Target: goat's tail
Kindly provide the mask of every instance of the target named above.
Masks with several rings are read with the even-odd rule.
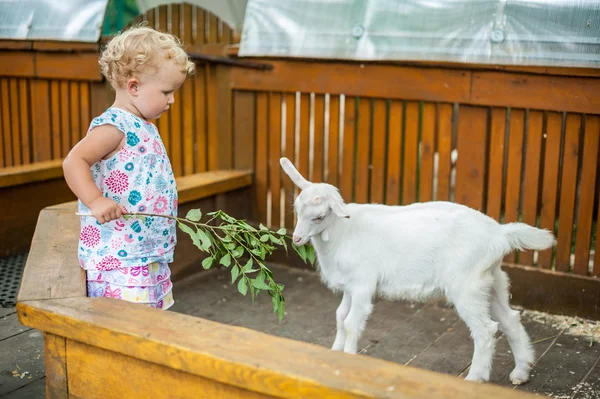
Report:
[[[508,241],[511,248],[521,250],[544,250],[553,246],[556,242],[553,233],[548,230],[536,228],[523,223],[510,223],[500,226],[503,232]]]

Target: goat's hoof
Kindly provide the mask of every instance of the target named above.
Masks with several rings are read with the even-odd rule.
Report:
[[[489,380],[489,378],[484,378],[486,377],[479,373],[469,373],[465,379],[466,381],[479,382],[483,383]]]
[[[513,385],[520,385],[528,381],[529,379],[529,372],[528,370],[515,368],[510,374],[510,379]]]

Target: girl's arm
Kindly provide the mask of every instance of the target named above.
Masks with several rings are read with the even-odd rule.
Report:
[[[64,177],[70,189],[90,210],[92,214],[101,224],[121,217],[127,210],[112,200],[104,197],[95,184],[90,170],[91,166],[103,158],[111,156],[122,148],[125,138],[124,134],[112,125],[102,125],[93,129],[72,149],[63,162]]]

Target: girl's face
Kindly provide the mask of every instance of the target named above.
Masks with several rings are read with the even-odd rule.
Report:
[[[164,60],[157,67],[158,71],[154,74],[142,74],[139,79],[130,79],[127,84],[132,103],[146,120],[156,119],[169,109],[170,105],[174,103],[174,94],[181,86],[186,78],[186,74],[182,72],[180,67],[176,65],[174,61],[170,60]]]

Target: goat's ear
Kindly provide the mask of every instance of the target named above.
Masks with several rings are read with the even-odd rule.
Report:
[[[339,198],[331,198],[330,203],[330,207],[333,213],[337,216],[341,218],[350,218],[350,217],[346,211],[344,202]]]
[[[284,171],[290,178],[296,186],[303,190],[312,184],[304,178],[297,170],[289,159],[285,157],[280,158],[280,163]]]

